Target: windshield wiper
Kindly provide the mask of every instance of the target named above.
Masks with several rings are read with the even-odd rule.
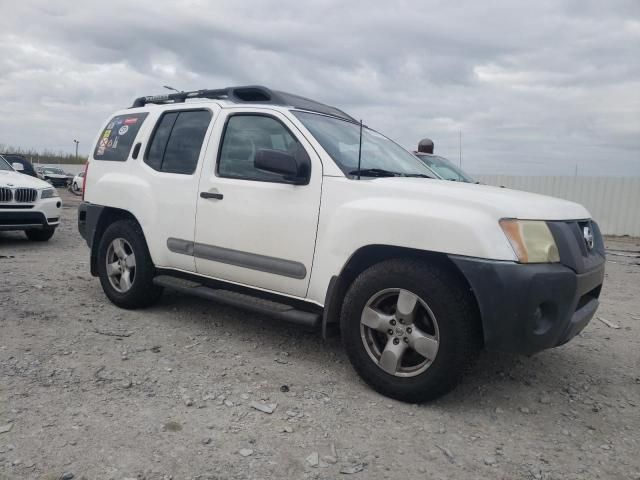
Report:
[[[369,168],[365,169],[357,169],[349,172],[349,175],[359,175],[373,177],[394,177],[402,175],[402,174],[378,168]]]
[[[400,174],[404,177],[427,178],[432,179],[435,177],[428,176],[430,175],[416,173],[412,173],[410,174]]]

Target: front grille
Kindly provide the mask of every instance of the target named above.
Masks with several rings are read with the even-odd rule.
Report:
[[[12,190],[8,188],[4,187],[0,187],[0,203],[7,203],[12,201],[13,197]]]
[[[556,242],[560,255],[561,263],[572,269],[578,273],[589,271],[597,267],[604,261],[605,252],[603,240],[598,225],[593,220],[587,221],[549,221],[547,224]],[[588,226],[588,232],[584,231]]]
[[[36,201],[37,195],[37,190],[30,188],[19,188],[15,190],[14,198],[17,203],[32,203]]]

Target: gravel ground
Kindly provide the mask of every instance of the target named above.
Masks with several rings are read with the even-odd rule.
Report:
[[[239,310],[172,293],[165,294],[159,305],[143,311],[121,311],[106,300],[98,281],[88,273],[88,251],[75,226],[78,198],[64,194],[63,224],[49,243],[29,243],[20,232],[0,234],[0,479],[26,478],[147,479],[379,478],[640,479],[640,239],[608,239],[607,277],[598,316],[613,325],[594,319],[584,332],[566,346],[531,357],[485,354],[461,386],[451,394],[429,405],[408,405],[379,396],[362,383],[351,368],[337,338],[324,342],[317,334]],[[252,407],[252,403],[267,404],[276,409],[269,414]]]

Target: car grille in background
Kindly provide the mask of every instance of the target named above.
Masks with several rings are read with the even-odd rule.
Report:
[[[10,202],[11,201],[13,197],[11,189],[4,187],[0,187],[0,203]]]
[[[32,203],[36,201],[37,195],[37,190],[29,188],[19,188],[15,190],[14,198],[17,203]]]
[[[0,203],[8,203],[14,201],[17,203],[34,203],[37,198],[37,190],[30,188],[18,188],[14,190],[6,187],[0,187]]]

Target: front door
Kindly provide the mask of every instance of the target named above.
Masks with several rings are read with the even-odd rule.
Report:
[[[288,119],[277,111],[256,109],[255,111],[228,111],[226,118],[216,123],[222,131],[217,136],[215,131],[211,139],[220,138],[216,158],[205,164],[201,177],[197,207],[194,251],[197,273],[221,279],[299,297],[305,297],[312,267],[321,195],[322,167],[319,158],[308,142]],[[270,149],[296,154],[298,149],[304,149],[311,159],[311,175],[308,185],[294,185],[288,183],[279,175],[255,169],[254,156],[261,149]]]

